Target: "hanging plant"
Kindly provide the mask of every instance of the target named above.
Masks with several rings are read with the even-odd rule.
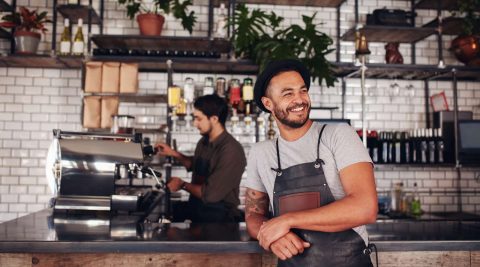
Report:
[[[310,71],[314,82],[317,78],[321,84],[325,81],[326,86],[333,86],[336,79],[331,70],[331,66],[325,56],[333,51],[329,46],[333,44],[333,40],[327,35],[317,30],[317,24],[314,24],[316,13],[311,16],[302,16],[304,26],[293,24],[284,29],[280,29],[280,24],[284,19],[273,12],[267,13],[259,9],[255,9],[250,12],[244,4],[238,4],[234,15],[235,21],[230,20],[229,24],[234,26],[235,32],[232,41],[236,56],[251,59],[259,66],[261,72],[269,61],[277,59],[297,59],[303,62]]]

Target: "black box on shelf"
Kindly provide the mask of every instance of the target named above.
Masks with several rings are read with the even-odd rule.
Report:
[[[455,152],[454,139],[455,141],[454,132],[454,111],[440,111],[433,113],[433,128],[442,128],[442,136],[444,140],[445,150],[444,149],[445,159],[445,163],[455,163]],[[458,111],[458,120],[472,120],[473,116],[473,112],[469,111]]]

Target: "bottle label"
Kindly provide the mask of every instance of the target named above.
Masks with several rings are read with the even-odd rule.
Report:
[[[73,45],[73,51],[72,51],[73,53],[78,55],[82,55],[84,51],[84,43],[82,42],[74,42]]]
[[[64,55],[69,55],[71,51],[71,43],[68,41],[64,41],[60,42],[60,53]]]

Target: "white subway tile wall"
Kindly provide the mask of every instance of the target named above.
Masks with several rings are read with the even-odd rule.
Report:
[[[45,208],[51,196],[45,177],[45,157],[52,138],[52,128],[72,131],[82,131],[81,120],[81,70],[29,68],[0,68],[0,223]],[[384,130],[406,130],[426,127],[424,100],[425,86],[423,81],[396,80],[394,76],[391,80],[367,80],[366,126],[371,129]],[[461,188],[467,190],[480,189],[480,171],[475,169],[462,169],[460,182],[455,169],[444,167],[421,167],[377,166],[375,172],[379,192],[386,192],[393,182],[403,182],[407,190],[412,190],[414,182],[423,190],[432,190],[432,194],[421,194],[422,209],[426,211],[457,211],[458,200],[456,195],[447,192],[456,188],[459,183]],[[355,128],[361,128],[361,88],[359,79],[347,79],[346,103],[344,112],[341,108],[342,97],[340,81],[330,88],[314,85],[310,89],[313,105],[338,106],[339,110],[333,111],[334,118],[341,118],[343,111]],[[317,11],[316,22],[321,23],[320,29],[332,37],[336,44],[336,10],[331,8],[298,7],[259,5],[248,5],[269,11],[273,8],[278,15],[285,17],[284,25],[301,22],[301,15],[310,15]],[[129,20],[124,7],[118,5],[116,0],[107,0],[105,4],[105,34],[139,34],[136,22]],[[146,127],[155,127],[166,122],[166,108],[164,104],[141,104],[121,103],[120,113],[144,117]],[[476,119],[480,119],[480,83],[468,82],[458,82],[460,110],[473,111]],[[415,44],[416,63],[437,65],[438,61],[437,41],[434,35]],[[140,93],[166,93],[167,74],[163,73],[139,73]],[[365,23],[365,14],[382,7],[409,9],[409,1],[390,1],[360,0],[360,23]],[[180,150],[191,154],[199,137],[195,129],[187,131],[183,125],[174,134]],[[207,0],[195,1],[193,9],[199,18],[194,30],[193,36],[206,36],[208,27]],[[349,0],[341,7],[341,35],[354,25],[354,1]],[[206,76],[244,79],[243,75],[225,75],[174,73],[174,82],[181,86],[186,77],[192,77],[200,87]],[[449,106],[453,107],[452,81],[429,81],[430,95],[445,91]],[[461,200],[463,211],[480,213],[480,196],[473,194],[464,194]],[[168,15],[163,35],[188,36],[188,32],[182,29],[180,23]],[[26,6],[48,11],[51,19],[52,13],[52,1],[17,0],[17,6]],[[384,43],[370,43],[371,54],[369,63],[384,63]],[[340,48],[341,61],[352,62],[354,53],[354,43],[341,41]],[[417,10],[416,25],[424,25],[436,16],[436,12],[431,10]],[[51,24],[40,45],[39,53],[51,54]],[[443,43],[446,64],[460,64],[447,52],[452,36],[444,36]],[[237,134],[237,138],[244,144],[247,153],[255,138],[250,134]],[[401,43],[400,48],[406,64],[411,63],[411,45]],[[175,168],[173,174],[190,180],[190,174],[183,169]],[[5,54],[9,53],[9,42],[0,39],[0,53]],[[56,31],[59,35],[64,24],[60,15]],[[163,140],[161,135],[149,134],[152,141]],[[394,83],[400,85],[400,90],[391,90]],[[335,53],[331,53],[327,59],[335,61]],[[93,26],[92,33],[99,33],[98,26]],[[93,5],[98,9],[100,1],[94,0]],[[87,4],[88,0],[82,0],[82,4]]]

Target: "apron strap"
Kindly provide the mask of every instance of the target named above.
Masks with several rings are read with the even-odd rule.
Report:
[[[318,139],[317,146],[317,154],[316,163],[319,164],[324,164],[324,162],[321,158],[320,160],[320,150],[319,152],[321,138],[324,130],[327,125],[328,124],[324,124],[321,129]]]
[[[278,165],[277,169],[273,168],[270,169],[274,171],[278,174],[276,175],[279,176],[283,173],[282,172],[280,160],[279,147],[278,142],[278,138],[277,136],[276,143],[277,160],[277,167]]]

